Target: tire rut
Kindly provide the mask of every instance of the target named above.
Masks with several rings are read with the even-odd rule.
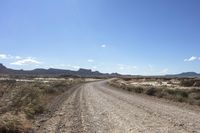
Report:
[[[81,87],[79,87],[74,90],[73,90],[71,95],[67,98],[64,99],[66,99],[55,112],[52,117],[43,123],[43,124],[37,132],[40,133],[61,133],[68,132],[72,133],[79,132],[83,132],[82,125],[81,115],[80,102],[80,95]]]

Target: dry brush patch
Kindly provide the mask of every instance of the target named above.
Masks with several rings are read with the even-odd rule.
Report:
[[[78,78],[76,79],[72,79],[68,80],[68,79],[60,81],[61,80],[55,81],[45,81],[23,82],[19,82],[15,80],[4,80],[0,81],[0,132],[10,133],[15,132],[27,132],[31,130],[32,124],[34,120],[35,116],[44,113],[48,110],[47,105],[50,104],[53,99],[62,94],[66,91],[73,86],[82,82],[84,82],[84,79]],[[27,126],[27,123],[29,123],[29,126]]]
[[[108,82],[112,86],[126,90],[132,92],[145,94],[151,96],[155,96],[159,98],[163,98],[179,102],[183,102],[188,103],[192,105],[199,105],[200,107],[200,88],[196,87],[199,82],[199,80],[187,79],[180,79],[180,88],[176,87],[177,88],[171,88],[167,86],[163,85],[163,86],[144,85],[138,84],[140,85],[130,84],[126,82],[131,80],[132,79],[127,80],[119,79],[115,79]],[[186,89],[186,88],[183,89],[181,88],[182,86],[187,87],[185,86],[190,86],[190,87]]]

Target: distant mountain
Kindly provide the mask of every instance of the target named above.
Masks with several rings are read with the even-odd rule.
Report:
[[[0,62],[0,73],[6,74],[5,73],[9,74],[10,73],[14,73],[16,71],[11,69],[10,69],[6,67],[2,64]]]
[[[0,71],[3,71],[7,69],[3,64],[0,64]]]
[[[195,72],[183,72],[183,73],[172,75],[167,75],[165,76],[172,77],[200,77],[200,74],[199,74]]]
[[[49,69],[42,69],[26,70],[16,70],[5,67],[4,65],[0,63],[0,74],[20,75],[39,75],[56,76],[61,76],[65,77],[70,76],[87,77],[130,77],[130,78],[135,76],[133,75],[121,75],[117,73],[110,73],[112,74],[106,73],[101,73],[98,71],[93,71],[89,69],[84,69],[82,68],[77,71],[70,70],[58,69],[51,68]],[[182,73],[173,75],[165,75],[165,77],[200,77],[200,74],[193,72],[186,72]]]
[[[120,76],[120,74],[115,73],[111,74],[105,73],[101,73],[98,71],[93,71],[89,69],[84,69],[82,68],[77,71],[68,70],[58,69],[51,68],[49,69],[42,69],[26,70],[16,70],[5,67],[3,64],[0,64],[0,74],[8,74],[25,75],[57,75],[68,76],[72,76],[89,77],[113,77]]]

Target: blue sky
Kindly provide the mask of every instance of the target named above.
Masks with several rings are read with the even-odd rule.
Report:
[[[50,67],[75,70],[79,68],[89,68],[103,72],[117,72],[126,74],[159,75],[159,74],[176,73],[191,71],[200,72],[200,0],[83,0],[61,0],[57,1],[53,0],[0,0],[0,62],[11,68],[20,69],[48,68]]]

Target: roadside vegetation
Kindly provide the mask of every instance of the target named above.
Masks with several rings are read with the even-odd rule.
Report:
[[[62,80],[37,79],[38,80],[33,79],[25,81],[21,80],[20,81],[16,80],[6,79],[8,80],[0,80],[0,132],[3,133],[14,133],[29,132],[32,130],[33,124],[35,117],[48,111],[48,106],[54,99],[62,94],[70,88],[85,81],[84,79],[80,78],[67,78]]]
[[[123,79],[114,79],[110,81],[109,82],[110,85],[115,87],[120,88],[124,90],[132,92],[137,93],[145,94],[151,96],[155,96],[159,98],[163,98],[171,100],[178,102],[183,102],[188,103],[192,105],[199,105],[200,107],[200,80],[198,79],[191,79],[187,78],[183,79],[139,79],[130,79],[124,78],[126,79],[121,78]],[[167,84],[163,84],[164,81]],[[145,82],[146,84],[143,83]]]

